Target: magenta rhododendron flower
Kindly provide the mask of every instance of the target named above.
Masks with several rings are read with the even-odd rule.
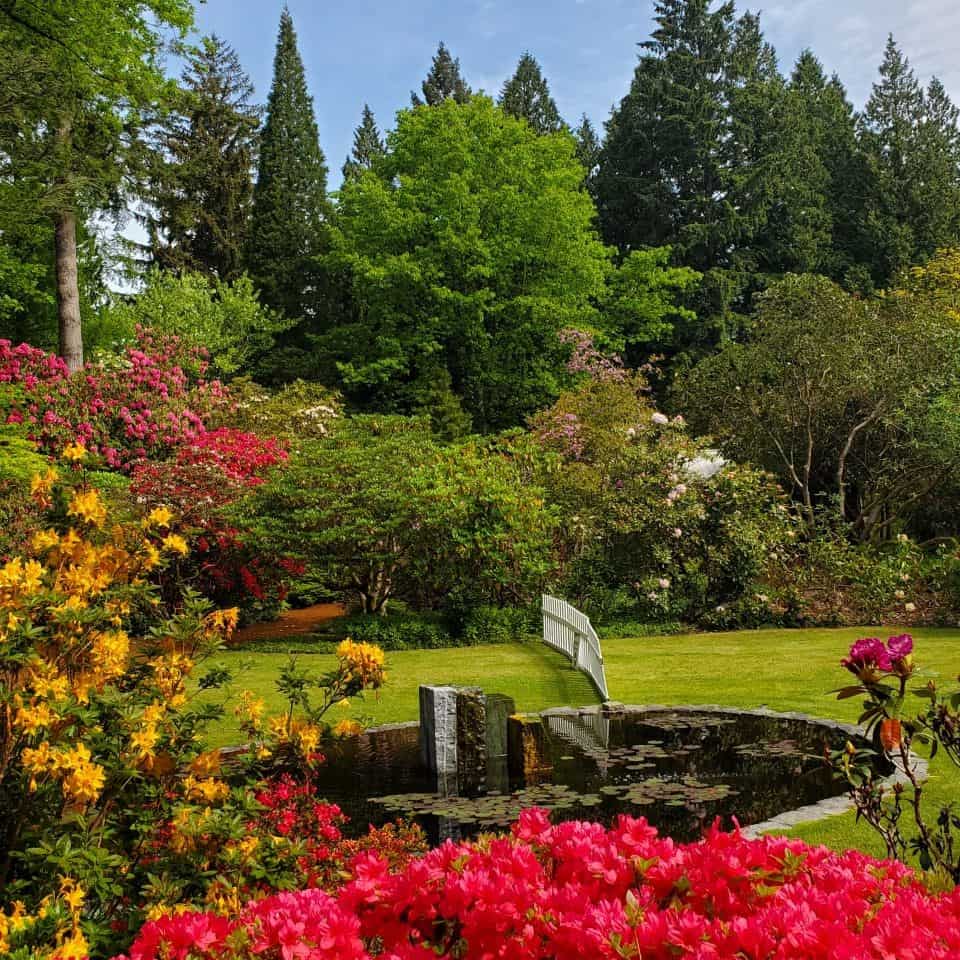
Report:
[[[856,641],[851,647],[848,656],[841,661],[841,665],[845,667],[853,673],[859,676],[878,671],[883,672],[890,672],[892,668],[892,661],[889,650],[879,638],[864,638]]]
[[[913,649],[913,640],[912,636],[907,634],[890,637],[887,642],[887,646],[891,659],[895,661],[901,660],[912,653]]]
[[[874,678],[877,673],[890,673],[911,654],[913,649],[913,637],[907,634],[888,637],[886,644],[878,638],[865,638],[858,640],[851,646],[848,656],[840,664],[862,679],[867,680]]]

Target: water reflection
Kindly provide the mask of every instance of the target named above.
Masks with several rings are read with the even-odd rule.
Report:
[[[823,762],[824,749],[842,746],[846,733],[796,718],[665,710],[606,717],[593,713],[546,716],[552,771],[531,778],[510,777],[505,756],[489,758],[485,778],[477,790],[463,791],[452,773],[437,782],[421,766],[416,725],[397,726],[338,743],[329,753],[323,791],[351,817],[353,829],[363,831],[368,823],[380,824],[399,817],[417,820],[433,842],[507,827],[525,806],[550,808],[555,819],[586,819],[609,822],[621,812],[645,816],[664,833],[682,841],[696,838],[717,815],[729,824],[732,816],[745,826],[843,792],[844,785],[833,778]]]

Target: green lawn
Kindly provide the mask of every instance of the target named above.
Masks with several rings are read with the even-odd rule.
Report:
[[[628,703],[711,704],[793,710],[849,721],[857,719],[858,700],[838,702],[826,692],[846,682],[838,663],[852,640],[865,635],[886,636],[897,628],[766,630],[602,641],[611,698]],[[590,682],[567,666],[563,658],[537,643],[409,652],[388,653],[388,682],[379,699],[357,700],[337,715],[363,716],[376,723],[417,719],[417,687],[423,683],[477,684],[488,691],[512,695],[521,711],[597,702]],[[960,675],[960,630],[914,629],[918,663],[934,668],[947,681]],[[221,658],[234,669],[243,669],[237,687],[255,689],[273,709],[281,706],[273,682],[286,655],[231,652]],[[797,836],[836,847],[854,846],[880,854],[869,829],[855,824],[852,814],[797,828]],[[931,801],[947,801],[960,796],[960,776],[948,762],[937,760],[932,767],[928,791]],[[324,671],[332,661],[332,656],[300,654],[299,661]],[[237,729],[230,720],[215,732],[218,743],[237,742]]]

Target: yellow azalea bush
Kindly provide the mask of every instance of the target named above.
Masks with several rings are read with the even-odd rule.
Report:
[[[199,661],[222,643],[236,625],[236,611],[215,610],[204,600],[185,591],[174,608],[161,601],[154,581],[169,559],[186,549],[181,538],[169,533],[170,515],[157,509],[140,524],[111,524],[107,505],[96,490],[63,482],[54,467],[33,479],[31,494],[50,522],[34,532],[25,553],[0,564],[0,811],[0,888],[6,908],[0,921],[1,943],[29,928],[46,931],[48,949],[63,960],[88,953],[77,919],[85,895],[94,903],[92,940],[108,941],[115,912],[128,892],[121,878],[137,879],[141,868],[135,851],[175,805],[206,805],[224,800],[230,789],[216,777],[219,762],[198,741],[203,724],[216,716],[216,708],[193,709],[187,684]],[[49,917],[56,913],[51,896],[65,901],[74,918],[70,933],[50,928]],[[206,688],[224,682],[223,671],[213,671],[197,682]],[[64,452],[67,460],[80,461],[85,453],[79,445]],[[55,877],[66,878],[55,891],[50,885]]]
[[[75,960],[118,954],[147,917],[191,905],[226,912],[252,896],[264,896],[299,882],[299,839],[251,835],[263,809],[263,780],[289,770],[315,779],[325,738],[360,732],[354,720],[330,725],[322,717],[330,707],[382,686],[385,679],[383,651],[369,644],[346,641],[338,648],[336,669],[316,679],[289,665],[277,681],[290,706],[279,718],[266,717],[262,699],[245,692],[238,703],[251,749],[227,758],[221,750],[204,748],[204,726],[223,717],[223,705],[196,694],[225,686],[233,679],[221,665],[200,666],[235,629],[237,610],[221,610],[177,582],[178,561],[189,550],[168,507],[155,507],[143,518],[118,522],[99,492],[83,483],[83,448],[65,451],[66,467],[51,467],[33,479],[30,494],[47,521],[35,530],[22,554],[0,564],[0,952],[26,960]]]

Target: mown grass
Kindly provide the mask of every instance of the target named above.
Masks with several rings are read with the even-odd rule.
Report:
[[[603,648],[611,698],[627,703],[708,704],[794,710],[855,722],[860,701],[838,701],[828,692],[847,681],[839,662],[852,640],[865,635],[885,636],[900,629],[876,627],[804,630],[767,630],[603,640]],[[473,684],[514,697],[520,710],[535,710],[565,704],[576,706],[596,702],[597,696],[586,678],[572,670],[561,657],[536,642],[442,650],[396,652],[388,654],[388,683],[379,699],[356,700],[339,716],[356,716],[377,723],[417,719],[417,688],[424,683]],[[251,654],[237,651],[224,654],[221,659],[241,674],[237,687],[254,689],[276,710],[282,705],[273,683],[286,655],[275,653]],[[835,848],[856,847],[877,854],[883,853],[871,832],[850,814],[798,827],[793,833],[811,842],[824,843]],[[946,683],[960,674],[960,630],[914,629],[918,662],[936,670]],[[947,760],[935,760],[927,790],[931,804],[952,801],[960,797],[960,774]],[[329,654],[299,654],[299,662],[321,672],[334,662]],[[236,724],[229,718],[213,733],[218,744],[237,742]]]

